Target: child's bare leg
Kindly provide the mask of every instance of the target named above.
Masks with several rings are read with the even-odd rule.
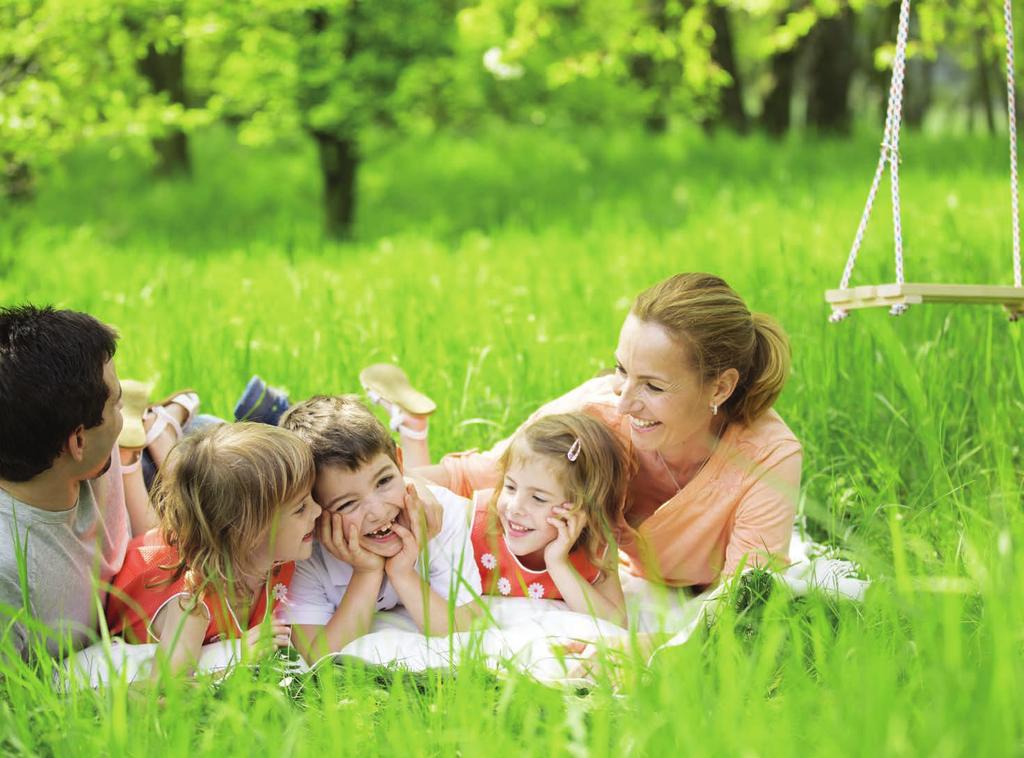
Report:
[[[132,536],[138,536],[157,524],[158,520],[149,505],[148,493],[146,489],[141,468],[141,450],[137,449],[119,448],[119,454],[122,467],[122,477],[126,507],[128,512]]]
[[[399,444],[403,453],[403,463],[405,468],[412,469],[431,465],[431,461],[429,449],[428,418],[424,416],[418,416],[406,415],[403,423],[399,428]]]
[[[169,423],[158,436],[148,444],[147,450],[157,469],[161,467],[171,449],[178,440],[177,432]],[[189,416],[189,411],[180,404],[173,402],[165,406],[167,412],[178,422],[179,427],[185,424]],[[148,412],[144,418],[144,424],[147,434],[157,420],[156,413]]]
[[[429,466],[431,462],[429,453],[428,430],[429,417],[436,408],[436,404],[428,397],[414,388],[402,369],[392,364],[375,364],[364,369],[360,374],[360,380],[371,401],[384,407],[391,417],[391,428],[399,433],[399,444],[402,450],[404,466],[408,469]]]

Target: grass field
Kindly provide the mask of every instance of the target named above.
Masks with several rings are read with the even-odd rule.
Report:
[[[58,696],[43,673],[6,663],[0,682],[0,749],[16,754],[235,754],[628,755],[1020,754],[1024,749],[1024,452],[1024,333],[997,309],[918,306],[900,319],[860,311],[842,325],[828,325],[821,292],[837,283],[877,157],[876,134],[846,143],[676,136],[659,141],[635,134],[558,135],[504,130],[402,146],[370,157],[363,173],[356,241],[342,246],[321,239],[314,155],[302,146],[262,153],[243,151],[221,132],[196,139],[196,180],[157,185],[132,161],[111,163],[101,152],[78,155],[45,184],[34,206],[0,209],[0,302],[51,302],[88,311],[121,329],[118,363],[121,377],[158,377],[160,389],[196,386],[208,411],[226,416],[249,374],[257,372],[301,397],[317,391],[355,391],[359,367],[377,360],[398,360],[441,405],[431,429],[434,454],[488,444],[507,433],[536,406],[607,366],[632,295],[670,272],[705,269],[724,276],[754,308],[777,315],[793,339],[795,370],[778,408],[806,447],[802,506],[811,534],[855,557],[875,583],[863,606],[839,605],[818,596],[791,603],[776,593],[764,604],[726,615],[687,645],[659,657],[653,669],[626,665],[622,687],[567,694],[518,677],[496,679],[470,664],[455,674],[379,681],[373,673],[344,668],[305,682],[300,695],[281,690],[273,673],[235,675],[218,688],[170,685],[161,698],[120,686]],[[908,280],[1011,283],[1008,165],[1001,142],[910,137],[902,150]],[[890,206],[882,198],[854,281],[892,280]]]

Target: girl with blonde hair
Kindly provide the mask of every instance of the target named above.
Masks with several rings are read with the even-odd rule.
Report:
[[[527,425],[516,434],[498,461],[498,485],[494,490],[475,493],[476,505],[472,529],[472,542],[485,594],[564,600],[572,611],[590,614],[625,625],[625,601],[619,579],[614,534],[620,522],[629,471],[629,457],[619,440],[594,418],[579,413],[545,416]]]
[[[249,647],[265,645],[265,632],[277,648],[289,645],[290,629],[276,618],[275,610],[286,601],[295,561],[310,557],[315,522],[321,511],[311,495],[315,472],[312,455],[306,444],[290,431],[257,423],[214,426],[182,439],[172,450],[156,478],[152,498],[160,525],[130,542],[123,567],[114,580],[107,607],[109,631],[139,642],[158,641],[172,671],[192,671],[203,644],[226,638],[241,638]]]

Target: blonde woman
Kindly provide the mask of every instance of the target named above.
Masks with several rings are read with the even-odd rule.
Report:
[[[530,420],[550,414],[581,411],[599,420],[620,437],[636,460],[637,469],[629,481],[625,509],[626,527],[619,548],[629,573],[672,586],[707,586],[745,566],[785,563],[796,510],[802,458],[800,443],[773,408],[789,374],[790,352],[787,337],[773,318],[751,313],[739,295],[717,276],[687,272],[668,278],[638,295],[619,333],[614,374],[595,378],[538,410]],[[422,468],[417,472],[464,496],[497,486],[498,460],[508,443],[505,439],[488,452],[447,455],[439,464]],[[427,442],[403,436],[402,445],[408,451]]]

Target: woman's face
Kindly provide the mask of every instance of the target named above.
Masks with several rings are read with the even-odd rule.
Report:
[[[716,400],[714,383],[705,384],[694,368],[687,350],[660,325],[642,321],[631,313],[624,321],[615,355],[617,384],[618,411],[629,418],[632,443],[637,449],[647,451],[657,450],[670,457],[675,453],[680,453],[709,433],[711,421],[711,404]]]

